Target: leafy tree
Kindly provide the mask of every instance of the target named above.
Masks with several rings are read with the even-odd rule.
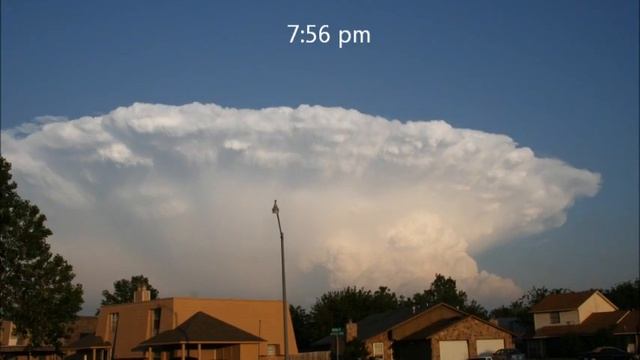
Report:
[[[11,164],[0,155],[0,319],[10,319],[15,325],[18,336],[29,337],[31,346],[52,345],[59,349],[60,339],[68,335],[71,323],[76,319],[76,313],[81,309],[83,289],[81,285],[71,283],[75,277],[72,267],[62,256],[52,253],[46,239],[52,232],[45,226],[46,216],[40,213],[38,207],[23,199],[16,192],[17,184],[12,181]]]
[[[357,339],[353,339],[353,340],[347,343],[344,350],[341,359],[348,360],[364,360],[373,359],[370,354],[365,345],[361,340]]]
[[[469,303],[464,305],[463,310],[467,313],[473,315],[474,315],[482,319],[487,320],[489,319],[489,313],[487,309],[485,308],[475,300],[471,300]]]
[[[621,309],[625,310],[636,309],[640,306],[640,279],[636,279],[635,281],[628,281],[616,284],[609,289],[603,292],[605,296]]]
[[[491,317],[515,317],[519,319],[519,321],[525,325],[533,325],[533,318],[530,313],[531,308],[547,296],[553,294],[560,294],[570,292],[570,289],[558,288],[549,289],[545,287],[538,287],[534,286],[530,289],[518,299],[514,301],[508,306],[502,306],[496,309],[491,312]]]
[[[372,314],[384,312],[390,310],[397,309],[400,305],[397,296],[385,287],[380,287],[376,292],[372,292],[363,288],[347,287],[341,290],[327,292],[320,297],[312,307],[310,313],[313,331],[313,339],[317,340],[329,334],[331,328],[342,326],[350,320],[357,322],[367,316]]]
[[[290,311],[292,324],[295,331],[295,335],[298,348],[302,350],[305,350],[309,348],[313,340],[313,334],[314,332],[312,326],[311,316],[305,309],[300,306],[296,306],[290,305]]]
[[[132,276],[130,280],[122,279],[114,282],[114,292],[112,293],[107,290],[102,291],[103,298],[100,305],[106,305],[128,303],[134,302],[134,294],[138,287],[144,285],[150,291],[151,299],[156,299],[158,295],[158,291],[150,285],[149,280],[143,275],[138,275],[136,276]]]
[[[420,293],[416,293],[410,298],[405,301],[405,305],[415,306],[421,309],[425,309],[440,303],[445,303],[458,309],[479,317],[484,319],[488,319],[488,311],[475,300],[468,301],[468,295],[463,291],[457,289],[456,281],[452,278],[437,273],[429,288]]]
[[[440,274],[436,274],[435,278],[428,289],[425,290],[421,293],[416,293],[409,301],[410,305],[425,309],[442,302],[459,309],[463,309],[467,301],[467,296],[465,292],[457,289],[456,281],[450,277],[446,277]]]

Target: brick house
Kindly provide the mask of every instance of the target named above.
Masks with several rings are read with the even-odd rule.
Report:
[[[345,337],[347,342],[356,339],[363,341],[370,354],[377,359],[388,360],[394,359],[399,360],[428,359],[439,360],[465,360],[470,357],[492,353],[498,349],[513,346],[513,334],[498,326],[442,303],[421,311],[413,309],[400,309],[381,314],[372,315],[356,323],[350,322],[346,325]]]

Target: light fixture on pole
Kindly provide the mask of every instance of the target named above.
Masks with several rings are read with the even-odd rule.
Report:
[[[277,200],[274,200],[274,204],[272,209],[272,213],[276,215],[278,223],[278,227],[280,236],[281,244],[281,252],[282,274],[282,291],[283,313],[283,321],[284,343],[284,348],[285,360],[289,359],[288,332],[287,327],[288,329],[287,313],[288,315],[286,292],[285,265],[284,242],[284,236],[282,231],[280,219],[279,214],[279,209],[277,205]]]

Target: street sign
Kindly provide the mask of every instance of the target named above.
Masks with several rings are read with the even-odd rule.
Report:
[[[338,335],[344,335],[343,329],[341,328],[332,328],[331,331],[331,335],[337,336]]]

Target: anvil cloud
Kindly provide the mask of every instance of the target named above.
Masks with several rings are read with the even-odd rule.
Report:
[[[270,211],[274,198],[279,201],[287,245],[287,263],[294,303],[307,303],[327,289],[350,285],[373,287],[384,285],[406,294],[426,288],[437,272],[454,277],[470,295],[489,305],[517,297],[522,290],[507,276],[480,270],[472,255],[507,242],[562,225],[575,199],[597,194],[601,176],[554,159],[537,157],[531,148],[521,147],[508,136],[454,127],[443,121],[396,121],[341,108],[302,105],[296,108],[237,109],[199,103],[177,106],[136,103],[101,116],[35,122],[2,132],[2,152],[13,164],[13,172],[22,194],[37,203],[49,217],[53,247],[71,261],[85,287],[89,303],[96,303],[101,290],[117,279],[144,272],[164,295],[277,297],[279,286],[279,246],[275,221]]]

